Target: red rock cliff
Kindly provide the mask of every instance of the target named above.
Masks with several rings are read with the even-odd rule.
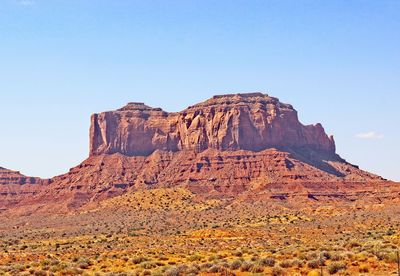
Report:
[[[0,185],[13,184],[23,185],[24,184],[38,184],[42,182],[43,181],[39,178],[35,177],[29,177],[22,174],[18,171],[9,170],[2,167],[0,167]]]
[[[209,149],[226,150],[241,150],[258,151],[273,147],[280,148],[309,148],[335,155],[335,144],[333,138],[327,136],[321,124],[304,126],[299,122],[296,110],[291,105],[282,103],[276,98],[260,93],[249,93],[247,94],[233,94],[216,96],[202,103],[190,107],[180,112],[174,113],[169,113],[157,108],[152,108],[140,103],[130,103],[121,109],[92,115],[90,133],[90,156],[105,154],[119,153],[130,156],[147,156],[158,150],[171,151],[192,150],[199,152]]]

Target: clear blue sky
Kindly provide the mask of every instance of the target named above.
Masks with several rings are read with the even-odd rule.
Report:
[[[215,94],[232,92],[263,91],[293,105],[299,112],[301,121],[306,124],[321,122],[329,134],[334,134],[339,154],[362,168],[392,179],[400,180],[400,0],[343,0],[323,1],[313,0],[211,1],[203,0],[195,1],[61,0],[0,0],[0,108],[1,124],[0,147],[0,166],[19,170],[28,175],[50,177],[67,171],[88,156],[89,114],[118,108],[130,101],[139,101],[170,111],[178,111]]]

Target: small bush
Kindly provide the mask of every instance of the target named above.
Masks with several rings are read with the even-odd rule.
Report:
[[[197,275],[199,273],[200,267],[197,265],[191,265],[193,266],[188,267],[185,272],[188,274],[192,274]]]
[[[384,258],[386,262],[391,263],[397,263],[397,254],[393,252],[392,253],[388,253],[384,255]]]
[[[368,273],[369,272],[369,268],[365,265],[361,265],[363,266],[360,266],[359,271],[361,273]]]
[[[339,261],[344,259],[345,258],[341,255],[337,253],[335,253],[331,255],[331,260],[334,261]]]
[[[143,276],[148,276],[152,275],[151,271],[149,270],[144,270],[142,273]]]
[[[324,259],[329,260],[330,260],[332,256],[330,252],[326,251],[324,251],[324,253],[323,251],[321,255]]]
[[[335,262],[331,263],[328,267],[328,272],[331,274],[335,274],[340,271],[346,269],[346,265],[343,263],[338,262]]]
[[[213,264],[209,263],[203,263],[205,264],[201,264],[200,269],[203,271],[207,270],[213,266]]]
[[[264,266],[263,266],[259,264],[255,264],[250,270],[250,272],[255,273],[260,273],[264,272]]]
[[[243,253],[241,251],[237,251],[233,253],[234,256],[241,257],[243,256]]]
[[[279,265],[280,267],[285,268],[289,268],[293,266],[291,265],[293,265],[291,260],[285,260],[279,263]]]
[[[361,247],[361,244],[359,242],[355,241],[351,241],[350,243],[349,241],[348,247],[351,248]]]
[[[148,261],[148,259],[142,256],[136,256],[132,258],[132,263],[135,264],[139,264],[143,262]]]
[[[179,271],[176,267],[172,267],[172,268],[167,269],[164,273],[165,276],[179,276]]]
[[[225,269],[218,265],[213,265],[213,266],[209,268],[209,272],[212,273],[216,273],[221,272]]]
[[[285,275],[284,272],[284,270],[283,269],[278,267],[274,267],[272,270],[271,275],[274,276],[281,276]]]
[[[230,264],[230,269],[233,270],[237,270],[241,267],[242,263],[242,261],[238,260],[236,260]]]
[[[243,262],[240,268],[240,271],[245,272],[250,272],[253,267],[253,264],[249,262]]]
[[[274,258],[263,258],[262,260],[261,258],[261,263],[266,266],[270,267],[274,267],[276,262]]]
[[[252,256],[250,260],[254,262],[255,262],[260,258],[257,256]]]
[[[158,260],[162,261],[166,261],[170,259],[168,257],[164,255],[160,255],[158,258]]]
[[[86,269],[89,268],[89,267],[91,264],[89,260],[85,259],[81,259],[78,263],[78,267],[82,269]]]
[[[190,255],[192,256],[188,256],[187,259],[187,260],[191,262],[200,261],[202,260],[202,257],[198,255]]]
[[[157,264],[153,262],[143,262],[141,265],[142,268],[147,269],[152,269],[157,267]]]
[[[316,252],[312,252],[307,255],[307,260],[311,260],[319,258],[318,254]]]
[[[312,269],[315,269],[320,267],[320,260],[316,259],[314,260],[312,260],[308,261],[307,266]]]

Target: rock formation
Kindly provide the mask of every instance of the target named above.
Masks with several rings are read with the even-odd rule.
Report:
[[[0,185],[11,184],[16,184],[20,185],[27,184],[37,184],[41,182],[41,179],[36,177],[29,177],[22,174],[18,171],[9,170],[2,167],[0,167]]]
[[[215,96],[211,99],[176,113],[168,113],[158,108],[152,108],[140,103],[130,103],[124,107],[115,111],[94,114],[91,119],[90,140],[90,155],[95,155],[119,153],[129,156],[148,156],[156,150],[171,151],[192,150],[199,152],[209,149],[214,149],[224,151],[240,150],[259,151],[269,148],[307,148],[335,155],[335,144],[333,138],[326,135],[321,124],[305,126],[299,122],[296,111],[291,105],[282,103],[276,98],[260,93],[250,93]]]
[[[362,189],[363,185],[385,181],[380,177],[361,170],[357,167],[348,163],[337,155],[333,138],[327,136],[321,124],[305,126],[300,123],[296,112],[291,105],[282,103],[278,99],[259,93],[216,96],[202,103],[190,107],[180,112],[169,113],[157,108],[151,108],[142,103],[130,103],[121,109],[92,115],[90,131],[90,157],[65,174],[53,178],[37,193],[36,189],[33,196],[21,196],[22,192],[17,193],[12,202],[21,206],[38,206],[42,210],[49,208],[52,213],[57,207],[63,211],[77,208],[128,192],[157,187],[183,186],[195,193],[213,197],[233,197],[243,194],[260,193],[280,193],[301,189],[303,194],[307,194],[308,189],[324,194],[324,187],[330,186],[330,194],[335,190],[358,186]],[[11,173],[6,182],[25,183],[29,180],[13,177]]]
[[[41,179],[37,177],[29,177],[22,174],[20,172],[7,169],[0,167],[0,211],[5,208],[12,206],[22,200],[30,197],[40,192],[45,184],[49,181]]]

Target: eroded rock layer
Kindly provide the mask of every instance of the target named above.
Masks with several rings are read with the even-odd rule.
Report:
[[[41,182],[41,179],[36,177],[29,177],[22,174],[18,171],[9,170],[2,167],[0,167],[0,185],[11,184],[16,184],[20,185],[27,184],[37,184]]]
[[[18,205],[25,215],[35,211],[50,212],[63,212],[96,205],[99,201],[126,193],[153,188],[182,187],[202,197],[229,197],[237,198],[243,196],[265,200],[285,199],[291,194],[305,195],[308,200],[331,198],[345,193],[360,194],[368,188],[371,192],[378,183],[387,183],[383,178],[364,171],[340,158],[335,151],[335,144],[332,137],[328,137],[320,124],[305,126],[300,123],[296,112],[291,105],[281,103],[278,99],[259,93],[215,96],[211,99],[176,113],[168,113],[158,108],[151,108],[142,103],[130,103],[119,110],[95,114],[91,117],[89,158],[66,173],[45,182],[23,177],[15,172],[5,171],[2,180],[6,185],[0,185],[0,210]],[[35,180],[47,185],[35,185]],[[383,188],[387,184],[378,184]]]
[[[190,107],[180,112],[174,113],[169,113],[157,108],[152,108],[140,103],[130,103],[119,110],[95,114],[91,117],[90,140],[90,155],[96,155],[118,153],[130,156],[148,156],[156,150],[170,151],[193,150],[199,152],[209,149],[215,149],[223,151],[232,150],[239,150],[260,151],[271,147],[280,148],[308,148],[329,153],[335,155],[335,145],[333,137],[328,137],[320,124],[305,126],[300,123],[296,112],[291,105],[282,103],[276,98],[260,93],[250,93],[248,94],[236,94],[216,96],[202,103]]]
[[[17,171],[6,169],[0,166],[0,211],[8,207],[12,206],[16,204],[22,200],[33,196],[41,191],[43,188],[43,186],[49,181],[41,179],[37,177],[32,177],[26,176]]]

